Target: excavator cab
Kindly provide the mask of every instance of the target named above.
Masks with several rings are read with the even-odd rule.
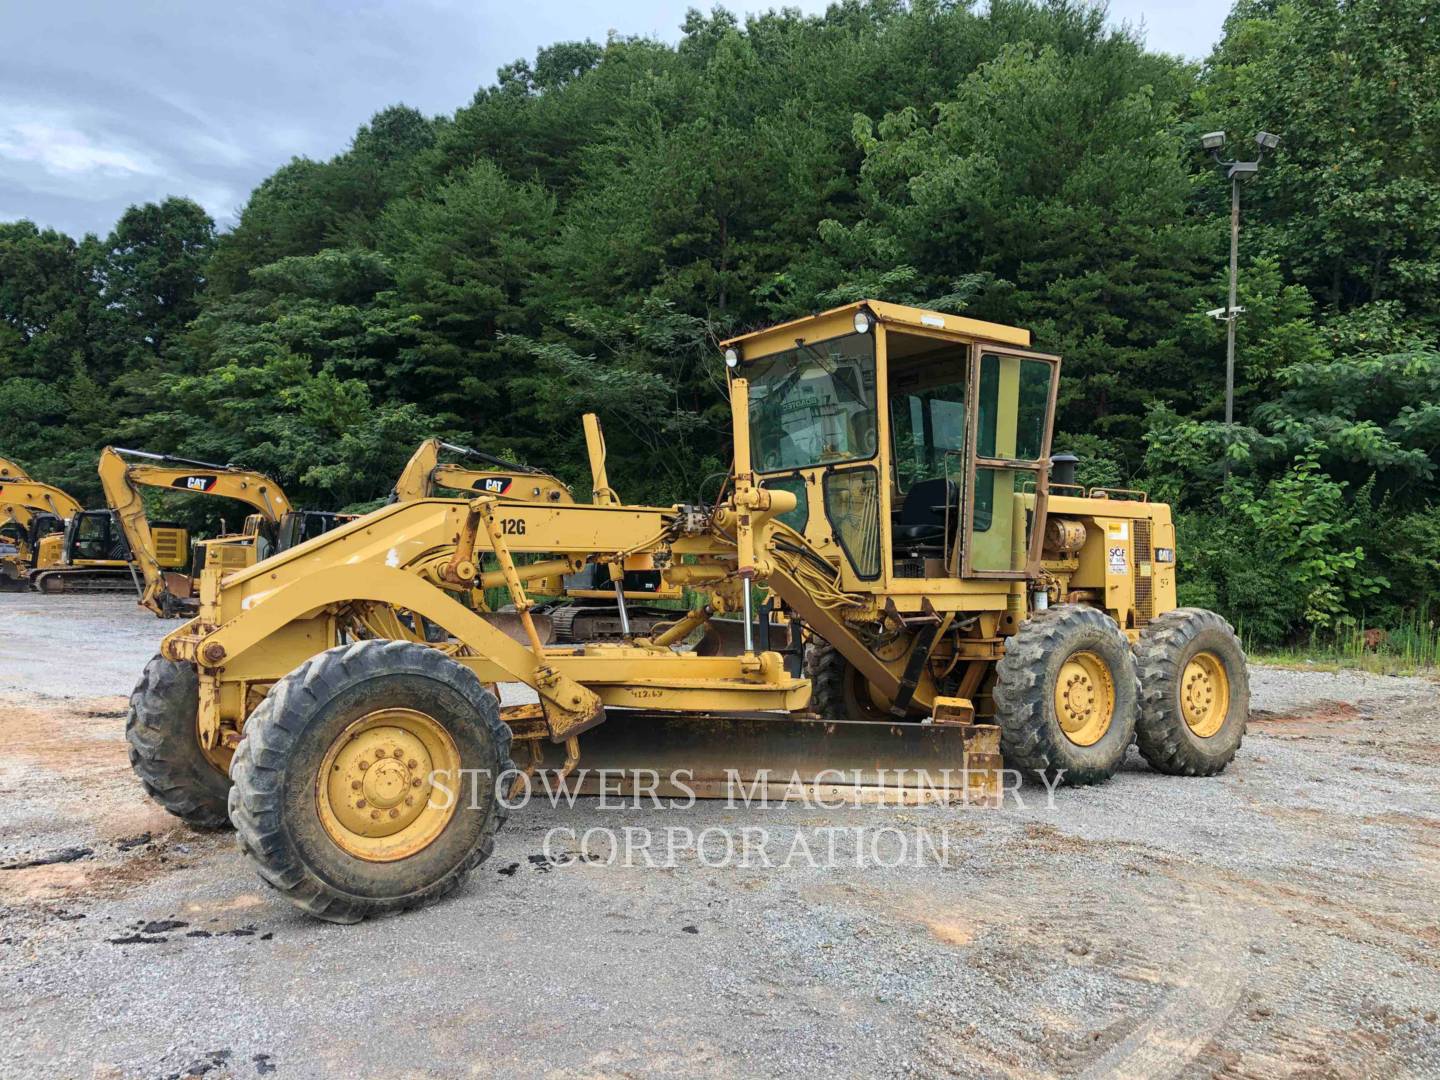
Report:
[[[62,552],[62,563],[66,565],[83,565],[94,566],[108,564],[125,566],[131,558],[130,548],[113,512],[107,509],[83,511],[71,517],[65,531]]]
[[[57,515],[46,511],[26,510],[24,520],[13,516],[0,527],[0,542],[9,544],[16,548],[16,556],[29,567],[33,567],[39,547],[45,537],[64,533],[65,521]]]
[[[280,521],[277,528],[277,551],[284,551],[330,531],[354,519],[357,515],[323,511],[297,510],[287,512]]]
[[[133,558],[130,546],[113,511],[106,509],[84,511],[72,517],[66,526],[62,557],[64,565],[128,565]],[[162,568],[173,571],[183,568],[189,560],[189,534],[186,528],[174,522],[152,522],[150,529],[157,560]]]

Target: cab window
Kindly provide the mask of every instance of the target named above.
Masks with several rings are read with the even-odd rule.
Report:
[[[869,459],[878,449],[874,334],[852,334],[826,341],[801,346],[745,365],[745,375],[749,379],[751,451],[755,468],[761,472],[776,472]]]
[[[959,478],[965,450],[969,346],[892,331],[888,338],[891,437],[894,449],[894,481],[896,491],[903,494],[922,481]]]

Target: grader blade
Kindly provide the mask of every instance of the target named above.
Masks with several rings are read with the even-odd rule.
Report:
[[[773,713],[727,714],[654,713],[610,708],[605,722],[580,738],[580,763],[566,777],[558,775],[563,749],[538,738],[530,742],[544,757],[534,789],[642,797],[722,799],[736,803],[803,801],[832,807],[857,803],[903,805],[934,803],[999,806],[1003,793],[999,729],[988,724],[832,722]],[[528,725],[520,712],[512,723],[518,739],[525,739]],[[516,748],[517,761],[525,761],[525,751]]]

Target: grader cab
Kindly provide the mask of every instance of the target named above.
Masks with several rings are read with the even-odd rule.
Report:
[[[133,694],[127,730],[133,765],[153,797],[188,822],[233,825],[261,877],[306,911],[342,922],[444,896],[490,852],[514,791],[532,784],[593,792],[618,770],[650,792],[716,797],[742,789],[778,797],[844,788],[875,799],[996,799],[1003,766],[1084,785],[1118,770],[1132,742],[1160,773],[1213,775],[1235,755],[1249,703],[1244,656],[1230,627],[1210,612],[1175,608],[1175,539],[1168,509],[1127,491],[1088,491],[1051,480],[1051,435],[1060,359],[1033,351],[1024,330],[872,300],[724,342],[736,455],[727,494],[716,502],[659,507],[621,504],[596,466],[592,503],[478,497],[399,501],[238,574],[202,573],[198,617],[168,636]],[[616,641],[548,645],[537,630],[531,584],[588,569],[616,582],[637,557],[696,599],[688,613]],[[742,642],[735,655],[699,655],[682,644],[719,614],[739,612]],[[522,630],[518,642],[484,619],[482,589],[504,588]],[[500,708],[497,683],[527,685],[537,701]]]

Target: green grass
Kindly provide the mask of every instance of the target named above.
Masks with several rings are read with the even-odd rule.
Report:
[[[1359,627],[1349,627],[1332,636],[1313,634],[1308,641],[1289,646],[1270,646],[1247,643],[1247,650],[1256,663],[1301,669],[1334,671],[1344,669],[1362,670],[1382,674],[1434,674],[1440,666],[1440,620],[1422,608],[1399,626],[1383,629],[1383,639],[1373,646],[1367,645],[1365,631]]]

